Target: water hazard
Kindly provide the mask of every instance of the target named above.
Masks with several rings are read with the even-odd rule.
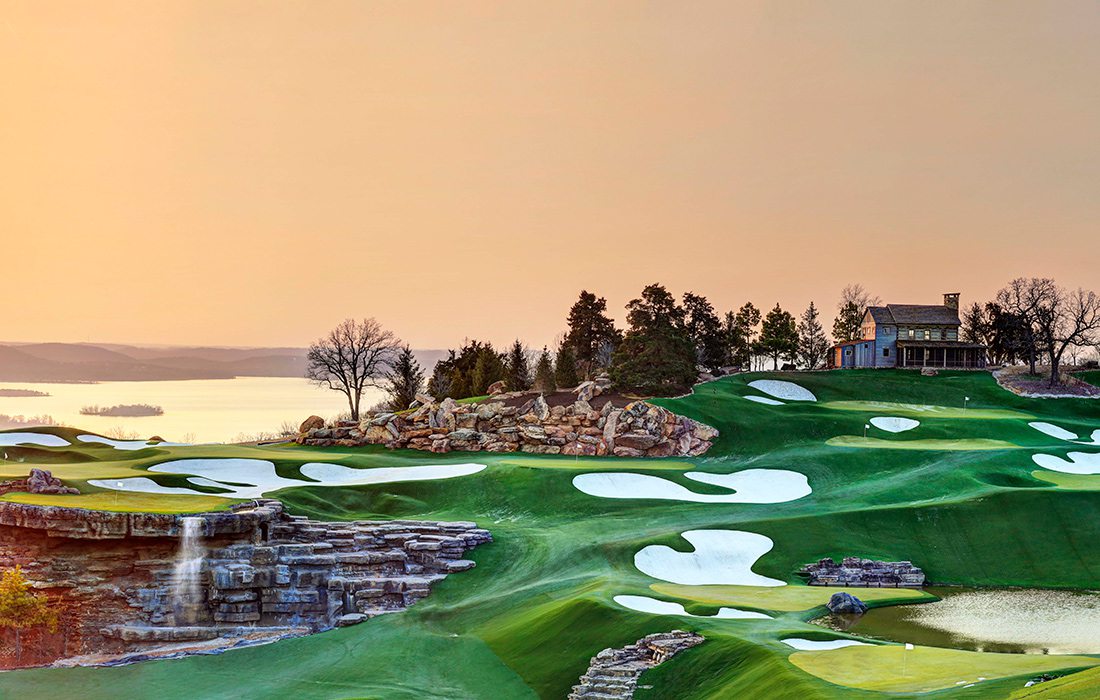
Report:
[[[1100,654],[1100,593],[1030,589],[979,589],[960,587],[930,587],[925,590],[941,598],[938,602],[875,608],[860,617],[830,615],[817,619],[815,623],[859,636],[938,647],[994,652],[1045,654]]]

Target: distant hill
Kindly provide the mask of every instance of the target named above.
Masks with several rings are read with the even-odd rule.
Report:
[[[216,379],[244,376],[273,377],[303,377],[306,369],[306,349],[289,347],[265,348],[234,348],[162,346],[152,347],[115,344],[71,343],[0,343],[0,381],[25,382],[149,381],[154,380]],[[427,375],[446,352],[441,350],[414,350]]]

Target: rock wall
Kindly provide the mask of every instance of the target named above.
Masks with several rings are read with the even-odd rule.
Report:
[[[491,540],[490,534],[469,522],[380,521],[320,522],[285,513],[281,502],[263,499],[239,506],[234,511],[198,514],[205,553],[198,575],[199,598],[180,606],[175,568],[183,516],[116,513],[0,502],[0,560],[6,566],[17,565],[61,613],[61,631],[37,649],[29,647],[22,658],[0,657],[0,668],[45,664],[63,657],[94,655],[90,662],[108,661],[112,657],[143,654],[166,644],[218,639],[215,648],[224,648],[266,631],[279,635],[302,634],[359,622],[377,614],[399,611],[428,595],[433,584],[449,574],[473,568],[474,562],[462,558],[468,549]]]
[[[820,586],[866,587],[894,587],[921,588],[925,582],[925,573],[909,561],[887,562],[846,556],[839,564],[830,558],[822,559],[815,563],[804,566],[798,573],[808,577],[808,584]]]
[[[459,404],[449,398],[437,403],[426,403],[409,412],[369,414],[359,422],[344,421],[330,427],[307,421],[296,442],[312,446],[356,446],[379,444],[392,448],[409,448],[444,453],[452,450],[600,456],[646,457],[695,456],[705,453],[719,433],[716,429],[643,401],[637,401],[618,409],[608,400],[599,411],[583,399],[569,405],[550,407],[540,394],[520,406],[507,406],[504,402],[491,400],[476,404]]]
[[[682,651],[702,643],[705,639],[700,635],[675,629],[671,632],[652,634],[622,648],[607,648],[591,659],[590,666],[568,697],[569,700],[628,700],[634,696],[638,679],[643,672],[663,662]]]

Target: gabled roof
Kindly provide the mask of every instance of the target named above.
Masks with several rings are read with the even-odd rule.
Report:
[[[876,324],[899,325],[913,324],[920,325],[947,325],[960,326],[961,324],[957,310],[946,306],[939,305],[888,304],[884,306],[871,306],[866,309]]]

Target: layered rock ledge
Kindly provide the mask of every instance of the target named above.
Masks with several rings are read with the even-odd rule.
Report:
[[[492,399],[477,404],[460,404],[449,398],[437,403],[427,401],[413,410],[399,413],[384,412],[368,414],[360,422],[340,421],[330,427],[311,419],[304,424],[297,443],[313,446],[343,446],[384,445],[390,448],[408,448],[443,453],[454,450],[595,456],[648,457],[695,456],[705,453],[720,433],[714,428],[644,401],[635,401],[621,408],[608,401],[599,409],[580,397],[573,404],[549,406],[543,396],[538,395],[517,407]]]
[[[366,620],[375,615],[400,611],[430,594],[432,586],[449,574],[473,568],[474,562],[463,557],[468,550],[493,538],[473,522],[397,521],[322,522],[286,513],[280,501],[262,499],[237,506],[233,511],[185,516],[105,512],[0,502],[0,559],[6,566],[19,565],[37,590],[46,594],[61,614],[60,633],[25,646],[23,658],[0,657],[0,668],[38,665],[94,654],[89,663],[106,663],[157,656],[190,643],[205,654],[245,642],[311,633]],[[196,572],[195,594],[181,599],[177,566],[184,517],[200,519],[198,528],[203,555]]]
[[[628,700],[634,697],[638,680],[643,672],[662,663],[682,651],[700,644],[706,640],[699,634],[677,630],[649,635],[634,643],[621,648],[611,648],[605,649],[592,658],[588,669],[568,697],[569,700]]]

